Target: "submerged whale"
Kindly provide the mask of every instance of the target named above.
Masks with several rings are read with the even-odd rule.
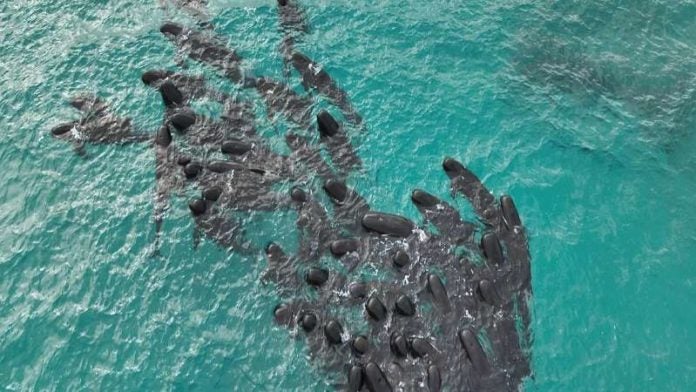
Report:
[[[284,59],[284,72],[287,78],[289,75],[289,59],[296,43],[301,39],[303,35],[310,32],[309,24],[307,23],[306,16],[304,11],[295,0],[278,0],[278,11],[280,26],[283,36],[279,46],[279,50]]]
[[[180,173],[179,167],[190,158],[180,152],[173,144],[173,139],[169,127],[165,124],[160,128],[155,137],[154,143],[155,157],[155,177],[154,210],[153,217],[155,224],[155,236],[154,253],[158,255],[159,249],[161,232],[165,213],[169,205],[169,199],[172,193],[178,192],[184,189],[185,181],[184,177]]]
[[[285,35],[295,36],[299,34],[309,33],[310,29],[303,9],[301,8],[296,0],[277,0],[280,23],[281,28]]]
[[[339,86],[323,68],[321,65],[315,62],[305,55],[297,51],[291,54],[290,61],[293,66],[301,75],[303,86],[308,90],[314,89],[328,99],[341,110],[346,120],[356,125],[362,124],[362,118],[351,104],[348,94],[343,90]]]
[[[148,141],[152,139],[150,135],[134,131],[132,126],[131,119],[118,116],[112,113],[107,104],[97,97],[87,94],[74,97],[70,103],[73,107],[81,112],[82,116],[79,120],[63,123],[53,127],[50,132],[54,137],[71,142],[75,151],[80,155],[86,155],[84,148],[86,144],[128,144]]]
[[[422,190],[413,191],[412,199],[427,222],[434,222],[436,232],[400,216],[370,210],[365,202],[353,218],[360,222],[360,227],[348,224],[341,227],[342,239],[324,235],[325,244],[316,244],[315,249],[325,249],[341,261],[352,257],[351,268],[343,272],[317,264],[317,258],[308,261],[305,254],[288,255],[275,243],[267,247],[268,268],[264,279],[277,285],[285,300],[273,310],[276,321],[296,331],[307,343],[312,356],[320,368],[344,375],[341,389],[351,391],[486,391],[517,390],[524,378],[530,375],[529,302],[531,298],[531,279],[526,234],[515,205],[509,195],[496,200],[475,175],[454,159],[446,159],[442,166],[450,178],[454,192],[467,198],[486,225],[480,229],[483,233],[480,243],[475,243],[471,235],[474,225],[463,221],[453,206]],[[361,198],[343,184],[335,183],[324,186],[332,199],[344,202]],[[315,228],[304,233],[317,236],[316,225],[328,225],[323,213],[304,214],[304,226]],[[361,269],[379,270],[380,280],[362,281]],[[313,199],[304,192],[297,192],[300,205]],[[311,287],[312,294],[307,296],[305,287]],[[355,317],[356,312],[363,314],[362,319]]]
[[[194,248],[204,236],[227,251],[247,253],[254,248],[244,237],[244,225],[249,212],[293,209],[300,243],[295,254],[289,254],[272,242],[266,248],[268,266],[262,280],[274,285],[283,302],[272,310],[275,320],[306,341],[315,364],[341,379],[338,388],[350,391],[493,391],[518,389],[523,379],[530,375],[530,330],[531,272],[526,232],[514,202],[508,195],[497,199],[470,170],[454,159],[446,159],[442,166],[450,181],[453,196],[463,196],[471,203],[479,223],[467,222],[455,207],[422,189],[415,189],[410,197],[423,218],[420,223],[394,213],[374,210],[366,197],[346,183],[362,164],[341,122],[326,109],[314,116],[313,98],[294,91],[288,84],[265,77],[245,76],[241,57],[209,33],[200,32],[167,22],[160,29],[189,58],[212,67],[241,87],[254,88],[263,100],[270,116],[281,115],[296,126],[284,136],[290,154],[277,153],[256,130],[253,104],[210,88],[203,78],[165,70],[146,71],[141,80],[158,91],[165,108],[163,123],[154,136],[155,165],[154,220],[158,245],[164,215],[172,194],[197,195],[187,203],[194,223]],[[285,59],[301,74],[304,87],[325,96],[340,109],[346,122],[360,124],[362,120],[345,93],[318,64],[294,49],[295,38],[308,30],[300,9],[294,0],[279,0]],[[127,143],[154,139],[133,131],[129,120],[113,115],[102,101],[84,96],[72,102],[83,114],[80,120],[54,128],[56,137],[95,143]],[[209,118],[194,110],[198,99],[213,99],[224,107],[220,118]],[[178,4],[204,3],[181,0]],[[289,193],[279,191],[280,187],[291,188]]]
[[[268,78],[263,77],[256,80],[256,89],[263,99],[266,105],[269,116],[273,116],[277,114],[281,114],[289,121],[305,129],[309,128],[311,119],[311,113],[313,105],[312,99],[306,96],[300,95],[287,85],[281,82]]]
[[[344,177],[355,170],[359,169],[362,163],[351,143],[343,128],[329,112],[322,110],[317,116],[317,128],[319,132],[321,143],[326,146],[330,153],[333,163],[337,168],[340,176]]]
[[[208,4],[208,0],[158,0],[163,7],[166,7],[170,4],[184,11],[198,21],[198,25],[203,28],[212,28],[213,26],[210,21],[210,16],[207,8]]]
[[[181,54],[184,54],[193,60],[204,63],[213,67],[217,70],[224,76],[236,83],[248,84],[253,85],[253,79],[245,77],[244,71],[241,66],[241,58],[235,51],[228,48],[221,42],[208,34],[186,28],[179,24],[171,22],[166,22],[160,28],[160,32],[172,41],[177,47]]]

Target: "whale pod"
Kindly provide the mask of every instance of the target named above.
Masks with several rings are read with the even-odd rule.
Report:
[[[381,234],[399,237],[406,237],[410,235],[414,228],[413,222],[403,217],[397,215],[377,212],[367,212],[362,219],[362,223],[365,228],[371,231]]]

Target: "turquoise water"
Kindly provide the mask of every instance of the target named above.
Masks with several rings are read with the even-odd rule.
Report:
[[[313,30],[299,46],[332,74],[350,94],[369,127],[366,133],[353,136],[365,168],[349,180],[375,208],[419,218],[409,199],[410,190],[418,186],[448,199],[447,180],[439,165],[445,155],[458,158],[478,173],[495,193],[513,194],[531,238],[534,299],[533,378],[526,383],[526,391],[606,390],[617,391],[693,390],[696,386],[696,318],[692,308],[696,292],[696,234],[694,201],[696,174],[696,4],[692,1],[388,1],[303,0]],[[175,50],[157,31],[163,19],[187,20],[185,15],[159,9],[156,1],[3,1],[0,5],[0,113],[4,138],[0,145],[0,361],[0,385],[8,390],[317,390],[330,390],[330,381],[311,366],[304,346],[272,323],[271,310],[277,301],[273,289],[258,283],[266,262],[262,256],[227,255],[207,241],[195,252],[191,245],[192,222],[184,198],[175,199],[165,222],[161,258],[152,258],[154,157],[148,146],[89,147],[86,161],[47,133],[52,125],[78,116],[64,101],[76,93],[90,91],[108,100],[118,114],[129,115],[141,130],[155,132],[164,111],[158,94],[140,84],[140,73],[151,68],[175,68]],[[274,1],[209,1],[215,27],[257,72],[282,78]],[[247,221],[252,238],[293,243],[292,215],[253,215]],[[267,120],[258,99],[258,129],[281,149],[284,127]],[[188,70],[213,76],[210,70],[192,63]]]

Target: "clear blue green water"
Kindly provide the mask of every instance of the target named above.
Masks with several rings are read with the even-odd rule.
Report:
[[[512,193],[531,236],[534,300],[533,378],[524,385],[528,391],[686,391],[696,389],[696,259],[696,22],[696,5],[693,1],[603,0],[575,1],[338,1],[303,0],[313,31],[300,46],[344,85],[368,125],[368,132],[354,136],[366,168],[350,179],[375,208],[418,218],[409,200],[410,189],[420,186],[448,199],[447,181],[439,166],[444,155],[457,157],[478,173],[495,193]],[[161,258],[152,258],[152,192],[154,184],[154,156],[148,146],[92,147],[85,161],[47,133],[52,124],[77,117],[64,101],[76,92],[95,92],[113,104],[115,112],[131,116],[140,129],[155,132],[164,110],[157,93],[140,84],[139,75],[148,68],[175,67],[174,49],[157,31],[164,18],[186,21],[186,16],[159,9],[156,1],[37,0],[0,2],[0,162],[0,386],[7,390],[113,390],[280,391],[330,390],[330,382],[309,363],[304,345],[273,324],[270,311],[277,300],[272,289],[258,283],[266,261],[260,256],[229,255],[206,242],[195,252],[191,246],[192,224],[184,198],[175,199],[167,217]],[[276,9],[272,0],[209,1],[215,27],[258,73],[282,77]],[[247,224],[254,238],[293,242],[292,217],[250,216]],[[266,119],[257,98],[259,129],[280,148],[283,128]],[[192,64],[188,70],[212,75],[208,69]]]

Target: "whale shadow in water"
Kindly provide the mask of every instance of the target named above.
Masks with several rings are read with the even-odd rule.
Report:
[[[599,23],[592,17],[572,22],[566,19],[566,9],[561,9],[541,28],[519,34],[524,40],[517,45],[517,52],[512,58],[513,72],[524,77],[524,89],[543,87],[542,91],[549,90],[566,94],[581,107],[592,106],[620,117],[623,121],[636,122],[640,134],[636,135],[640,142],[653,144],[658,148],[671,151],[679,141],[688,136],[696,123],[696,116],[693,109],[696,98],[694,67],[687,61],[673,67],[668,73],[651,70],[652,64],[661,64],[672,55],[666,51],[669,45],[648,50],[654,43],[639,45],[634,53],[620,53],[609,55],[606,47],[600,53],[593,53],[593,45],[600,41],[602,26],[595,25],[600,30],[588,29],[586,24]],[[572,4],[558,6],[573,8]],[[648,4],[649,8],[662,6]],[[635,34],[645,34],[637,30]],[[594,7],[590,4],[588,12]]]

